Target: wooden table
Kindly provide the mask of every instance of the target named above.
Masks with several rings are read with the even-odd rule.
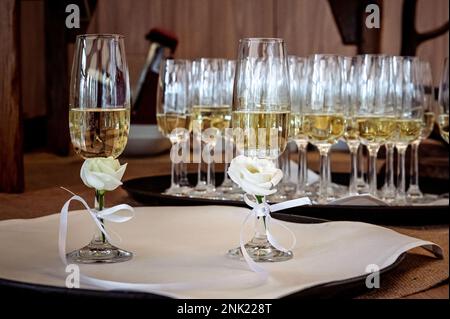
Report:
[[[61,157],[41,152],[25,155],[26,192],[22,194],[6,194],[0,193],[0,220],[16,218],[30,218],[48,215],[59,211],[63,204],[70,196],[58,187],[62,186],[68,188],[87,199],[93,199],[92,191],[84,186],[79,177],[79,170],[83,161],[78,156]],[[156,156],[143,158],[121,158],[121,162],[129,163],[124,179],[146,176],[169,174],[170,170],[169,154],[161,154]],[[436,287],[412,295],[407,298],[449,298],[449,286],[447,282]],[[107,195],[107,204],[112,205],[125,202],[136,206],[141,205],[129,198],[125,191],[119,188]],[[333,158],[333,166],[340,171],[345,171],[348,154],[335,154]],[[314,164],[316,155],[312,153],[309,160]],[[188,169],[194,171],[196,166],[192,163]],[[444,228],[449,226],[439,226]]]

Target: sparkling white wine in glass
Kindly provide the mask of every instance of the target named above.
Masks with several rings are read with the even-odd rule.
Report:
[[[69,124],[71,139],[76,153],[84,158],[101,157],[107,157],[111,156],[117,158],[123,151],[126,145],[129,131],[130,113],[130,108],[122,108],[106,109],[98,108],[90,109],[72,108],[69,112]]]
[[[297,141],[306,141],[307,143],[308,138],[306,134],[305,135],[304,125],[304,121],[303,114],[299,113],[291,113],[290,116],[290,127],[289,136],[292,140]]]
[[[118,158],[125,148],[128,138],[130,123],[130,90],[128,70],[125,52],[123,36],[115,34],[88,34],[77,36],[73,58],[69,97],[69,125],[71,139],[75,152],[85,159],[114,157]],[[83,247],[70,252],[67,257],[71,262],[80,263],[111,263],[127,261],[133,257],[132,253],[116,247],[109,242],[104,234],[96,226],[96,231],[90,243]],[[105,208],[105,189],[95,189],[95,216],[104,227],[103,218],[99,213]]]
[[[363,116],[361,117],[356,117],[356,123],[358,130],[360,139],[362,143],[366,145],[375,144],[384,144],[389,141],[391,141],[395,133],[396,127],[396,118],[392,116]]]
[[[320,143],[332,144],[336,143],[338,139],[344,135],[345,125],[345,117],[341,114],[338,113],[334,114],[304,114],[303,127],[305,133],[313,144],[322,144]]]
[[[424,112],[423,120],[422,122],[422,126],[421,139],[425,139],[428,138],[433,130],[436,118],[434,112],[430,111],[426,111],[428,112]]]
[[[275,161],[284,151],[288,142],[290,121],[289,116],[291,110],[290,87],[286,50],[284,40],[277,38],[249,38],[240,40],[233,91],[232,114],[233,137],[238,152],[247,156],[268,159]],[[281,250],[273,246],[267,237],[268,233],[265,217],[258,216],[255,225],[253,238],[243,246],[254,261],[263,262],[275,262],[289,260],[293,255],[291,251]],[[237,247],[228,251],[228,256],[241,259],[243,255],[241,248]],[[256,196],[257,202],[264,203],[264,196]]]
[[[171,113],[167,113],[157,114],[157,120],[158,128],[161,133],[162,134],[170,139],[172,143],[179,142],[185,139],[185,132],[190,131],[191,127],[191,115],[187,114]],[[178,131],[175,129],[185,129],[184,132],[180,130]]]
[[[253,156],[265,158],[276,159],[285,149],[287,144],[289,131],[289,111],[235,111],[233,114],[233,127],[241,129],[244,134],[242,138],[236,137],[236,147],[248,156]]]
[[[194,105],[192,108],[192,113],[194,125],[198,125],[197,129],[205,130],[209,128],[214,128],[218,129],[223,133],[224,129],[230,127],[231,119],[231,106],[226,105],[222,106],[213,106],[215,107],[208,106]]]
[[[449,115],[447,114],[441,114],[438,119],[438,122],[441,135],[446,142],[449,143]]]
[[[414,141],[419,139],[421,135],[423,121],[420,119],[397,119],[396,124],[396,135],[394,138],[395,142],[398,143],[408,144]]]

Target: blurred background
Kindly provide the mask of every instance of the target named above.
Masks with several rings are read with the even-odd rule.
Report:
[[[448,41],[449,0],[380,0],[376,1],[354,0],[106,0],[57,1],[46,0],[0,0],[0,71],[2,75],[0,96],[0,191],[11,192],[22,192],[25,186],[24,180],[23,155],[38,151],[64,156],[72,153],[67,121],[68,107],[68,89],[74,42],[76,34],[89,33],[118,33],[124,35],[130,74],[131,87],[135,88],[144,67],[150,44],[146,36],[151,28],[157,27],[166,30],[179,40],[174,54],[176,58],[220,57],[235,59],[239,39],[245,37],[280,37],[285,39],[290,54],[304,56],[314,53],[334,53],[348,55],[363,53],[383,53],[397,55],[416,55],[431,62],[434,85],[439,83],[444,58],[448,56]],[[381,29],[368,29],[362,26],[366,15],[364,8],[370,3],[377,3],[381,10]],[[81,23],[79,30],[65,28],[66,6],[73,3],[80,7]]]

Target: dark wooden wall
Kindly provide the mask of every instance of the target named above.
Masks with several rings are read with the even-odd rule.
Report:
[[[19,192],[23,191],[24,185],[22,148],[22,121],[21,96],[19,36],[19,3],[15,0],[0,0],[0,77],[1,75],[0,86],[0,192]]]

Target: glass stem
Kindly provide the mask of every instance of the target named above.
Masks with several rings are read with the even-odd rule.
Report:
[[[403,146],[397,146],[397,148],[399,156],[399,167],[398,184],[398,188],[397,196],[399,200],[399,201],[403,202],[406,198],[406,177],[405,172],[406,174],[405,163],[405,156],[407,147]]]
[[[297,143],[298,151],[298,173],[297,194],[299,195],[303,195],[306,193],[307,177],[307,151],[306,146],[307,148],[307,143]]]
[[[377,196],[377,155],[379,147],[378,145],[370,145],[369,148],[369,193],[373,196]]]
[[[349,195],[357,195],[358,193],[357,187],[358,171],[358,166],[357,168],[358,160],[358,149],[359,143],[358,146],[351,146],[350,148],[351,162],[351,170],[349,188]]]
[[[207,150],[207,160],[208,158],[207,167],[207,181],[206,179],[207,189],[209,191],[214,191],[215,189],[215,179],[214,163],[211,154],[212,146],[208,144],[206,144]]]
[[[104,209],[105,205],[105,191],[103,190],[96,190],[95,193],[95,211],[100,212]],[[94,236],[93,241],[97,243],[100,242],[103,244],[107,242],[106,239],[105,235],[97,228]],[[102,218],[98,218],[99,222],[104,225],[104,221]]]
[[[410,184],[410,188],[419,190],[419,157],[418,159],[419,154],[418,153],[419,149],[420,141],[414,141],[411,145],[411,153]]]
[[[325,146],[321,146],[319,147],[320,159],[320,174],[319,191],[318,202],[321,203],[326,203],[327,201],[328,196],[329,178],[329,171],[328,166],[329,164],[328,159],[328,155],[330,148],[331,147],[327,145]]]
[[[267,225],[266,224],[266,217],[264,216],[257,216],[257,218],[255,224],[255,234],[254,238],[258,240],[265,240],[267,239],[266,230]],[[255,197],[258,204],[262,204],[265,200],[264,196],[260,196],[256,195]]]
[[[394,144],[390,143],[386,143],[386,170],[384,193],[385,191],[385,197],[391,198],[389,197],[395,196],[394,172]]]

